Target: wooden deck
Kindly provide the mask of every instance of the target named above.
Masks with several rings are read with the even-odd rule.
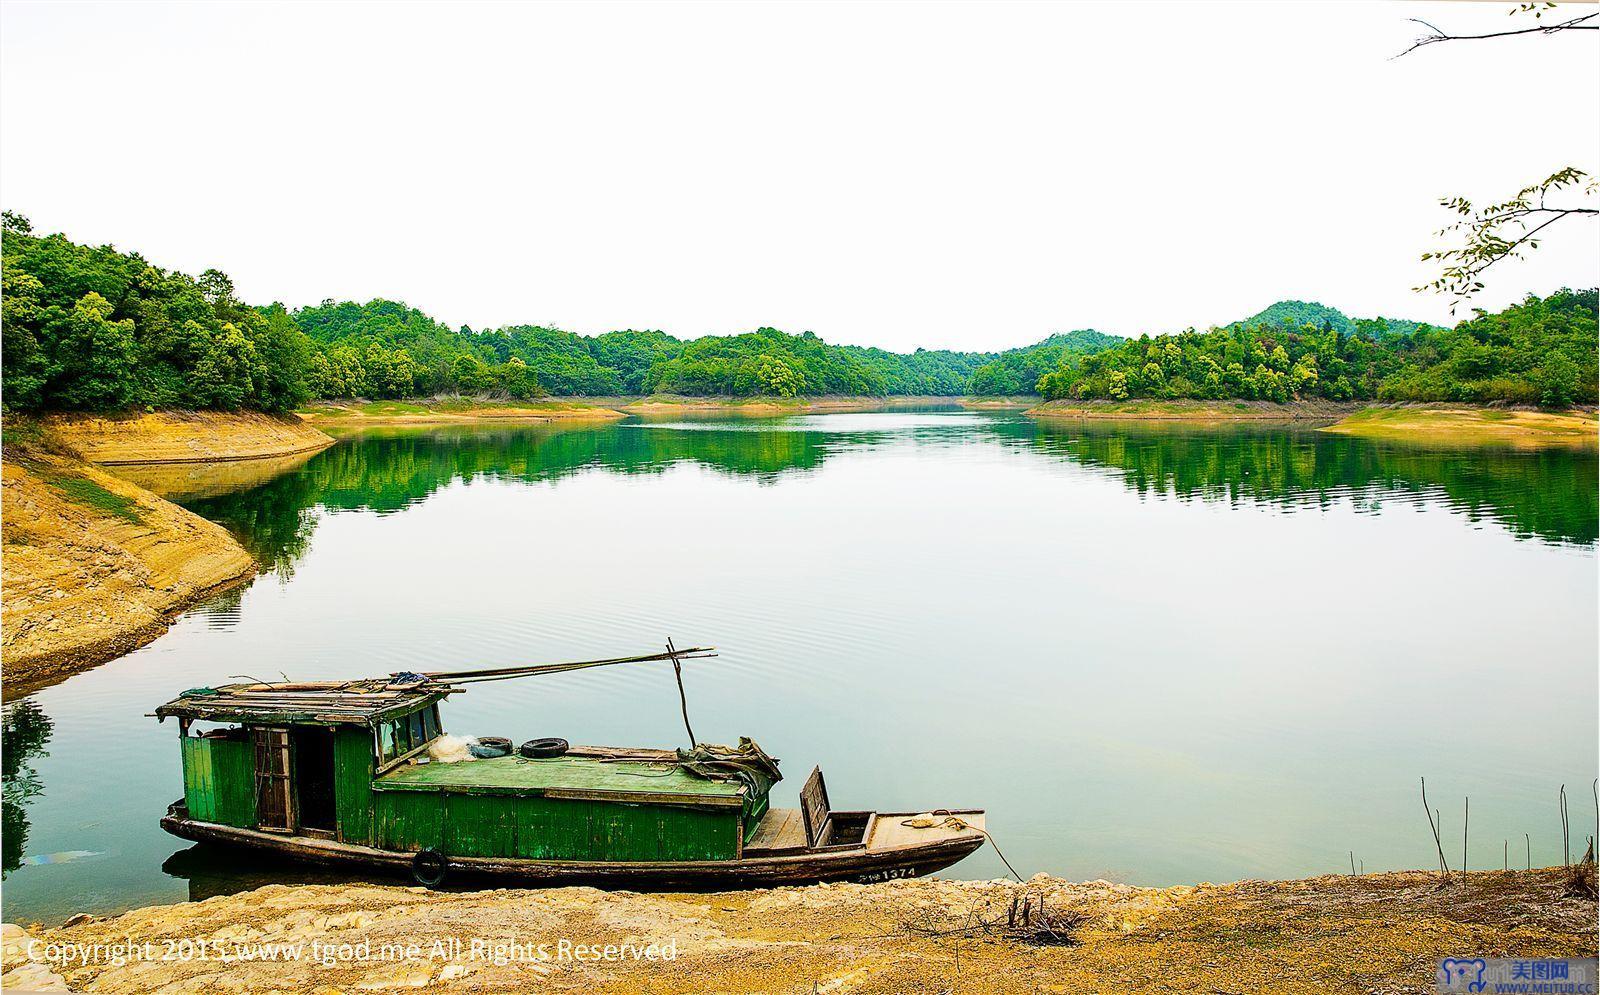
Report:
[[[867,838],[868,848],[875,850],[894,849],[946,841],[982,833],[985,829],[985,816],[983,812],[958,811],[955,816],[969,828],[941,825],[925,828],[913,828],[904,824],[913,816],[905,813],[879,815],[874,821]]]
[[[569,755],[555,758],[533,759],[511,756],[449,764],[406,764],[373,780],[374,791],[441,791],[474,794],[507,794],[540,795],[551,798],[578,798],[736,806],[743,804],[746,789],[738,782],[699,778],[675,763],[612,761],[596,757]]]
[[[798,809],[774,809],[769,810],[763,817],[754,836],[745,845],[744,852],[748,857],[806,847],[807,839],[801,814]]]

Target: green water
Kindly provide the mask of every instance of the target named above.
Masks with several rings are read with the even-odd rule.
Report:
[[[175,729],[144,714],[180,690],[236,676],[322,678],[615,655],[677,642],[717,644],[724,655],[687,671],[691,716],[701,738],[728,742],[749,734],[786,764],[776,803],[791,805],[805,772],[821,763],[837,808],[987,807],[994,836],[1018,870],[1153,884],[1305,875],[1348,868],[1350,850],[1369,870],[1429,866],[1434,848],[1415,790],[1422,774],[1459,849],[1461,796],[1471,794],[1471,866],[1501,866],[1503,840],[1520,861],[1527,832],[1535,864],[1562,860],[1557,787],[1573,796],[1574,851],[1592,827],[1597,719],[1597,458],[1591,453],[1421,449],[1292,429],[1035,423],[1022,417],[945,410],[744,421],[627,422],[592,430],[513,428],[408,430],[352,437],[276,478],[231,493],[201,470],[181,491],[188,507],[231,528],[267,569],[248,589],[193,610],[150,647],[5,706],[5,916],[47,920],[316,876],[302,868],[236,862],[165,836],[155,821],[181,790]],[[452,732],[669,747],[683,738],[671,670],[647,665],[492,685],[453,699],[443,717]],[[991,878],[1004,870],[988,848],[948,873]]]

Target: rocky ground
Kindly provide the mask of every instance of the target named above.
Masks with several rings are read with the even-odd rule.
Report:
[[[1436,875],[1417,872],[1155,889],[1096,882],[1077,884],[1039,876],[1026,884],[925,880],[696,895],[646,895],[581,888],[444,893],[394,886],[268,888],[194,903],[150,908],[58,928],[6,928],[3,985],[130,993],[337,993],[416,988],[467,993],[516,991],[816,993],[1013,992],[1387,993],[1432,991],[1436,961],[1450,955],[1570,957],[1596,955],[1595,901],[1565,895],[1565,874],[1556,870],[1487,872],[1442,887]],[[980,919],[1001,919],[1019,891],[1043,897],[1048,909],[1082,913],[1073,945],[1036,946],[965,930]],[[259,959],[264,944],[278,944],[271,959]],[[125,964],[107,962],[120,943]]]

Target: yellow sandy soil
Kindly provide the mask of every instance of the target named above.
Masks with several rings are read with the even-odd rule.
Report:
[[[58,414],[42,419],[44,430],[59,444],[89,461],[105,465],[131,463],[177,463],[264,458],[314,451],[332,444],[332,439],[293,415],[275,416],[257,413],[163,412],[122,417]]]
[[[963,397],[959,399],[960,407],[973,410],[1025,410],[1037,407],[1040,403],[1038,397]]]
[[[257,566],[243,548],[221,527],[66,453],[28,445],[8,445],[0,468],[3,472],[3,632],[0,636],[0,661],[8,698],[133,650],[163,632],[177,613],[199,599],[250,578]]]
[[[310,424],[336,432],[372,426],[444,425],[491,421],[515,422],[532,424],[602,422],[620,420],[624,414],[607,405],[574,400],[499,403],[452,399],[440,401],[417,401],[322,403],[301,411],[299,416]]]
[[[577,397],[525,402],[497,402],[458,398],[447,398],[370,402],[324,402],[302,410],[298,415],[309,423],[335,433],[371,426],[433,425],[504,421],[573,424],[621,419],[629,415],[668,417],[699,414],[730,414],[754,417],[773,417],[800,414],[874,411],[939,404],[957,406],[956,398],[906,397],[713,398],[655,395],[644,397]]]
[[[1144,890],[1102,881],[1076,884],[1041,876],[1025,884],[925,880],[696,895],[646,895],[579,888],[440,893],[395,886],[278,886],[50,929],[6,927],[3,981],[69,985],[76,990],[133,993],[336,993],[413,988],[442,991],[838,993],[979,992],[1018,993],[1294,993],[1431,991],[1437,960],[1449,956],[1579,957],[1596,955],[1595,901],[1563,896],[1561,870],[1490,872],[1441,888],[1436,876],[1418,872]],[[1078,909],[1088,917],[1074,946],[1032,947],[1004,939],[916,935],[907,926],[956,930],[976,912],[998,917],[1020,890],[1046,895],[1049,907]],[[120,965],[29,963],[29,938],[84,948],[130,940],[163,952],[165,940],[209,941],[207,956]],[[671,943],[674,960],[579,960],[560,941],[586,945]],[[301,944],[301,953],[270,961],[217,959],[261,943]],[[312,941],[334,945],[327,967],[310,964]],[[491,947],[472,942],[525,945],[496,965]]]
[[[1546,412],[1525,410],[1427,406],[1371,408],[1354,413],[1322,431],[1377,439],[1450,444],[1501,444],[1519,448],[1558,446],[1593,448],[1600,444],[1600,422],[1593,411]]]
[[[789,398],[711,398],[656,395],[637,399],[621,399],[616,403],[617,410],[631,414],[651,416],[690,413],[723,413],[762,417],[802,414],[866,412],[933,405],[955,405],[956,398],[918,397],[854,397],[832,396]]]
[[[1258,421],[1262,422],[1333,421],[1357,409],[1359,405],[1322,401],[1302,401],[1283,404],[1267,401],[1242,401],[1152,400],[1142,399],[1125,401],[1048,401],[1031,408],[1025,413],[1032,417],[1074,419],[1163,420],[1208,422]]]

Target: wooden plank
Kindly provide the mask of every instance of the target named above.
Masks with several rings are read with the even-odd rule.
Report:
[[[689,860],[729,860],[739,855],[739,812],[731,809],[716,811],[669,806],[619,804],[527,797],[514,799],[516,823],[515,857],[534,859],[612,861]]]
[[[603,802],[617,802],[631,804],[646,804],[743,808],[743,798],[676,793],[632,791],[612,791],[588,789],[551,788],[543,789],[540,793],[545,798]]]
[[[515,799],[508,797],[487,797],[451,794],[444,796],[445,816],[440,849],[447,854],[511,857],[516,855],[516,822]]]
[[[381,847],[406,852],[413,852],[427,848],[439,848],[443,841],[445,810],[443,799],[423,794],[395,792],[377,796],[375,812],[378,842]]]
[[[197,819],[214,822],[218,821],[214,795],[209,774],[210,747],[209,741],[197,737],[185,736],[180,739],[183,768],[185,804],[192,816]]]
[[[218,822],[235,826],[252,826],[257,822],[254,761],[251,744],[243,739],[217,739],[210,739],[211,771]]]
[[[343,728],[335,731],[335,807],[338,837],[345,842],[370,843],[374,840],[372,778],[374,764],[372,734],[368,729]]]
[[[611,762],[597,758],[571,756],[534,760],[511,756],[449,764],[407,764],[381,776],[374,784],[375,790],[504,789],[534,793],[547,789],[600,792],[615,800],[637,799],[642,795],[674,795],[693,796],[701,800],[724,799],[727,804],[743,804],[745,789],[741,782],[703,779],[675,765],[625,761]]]
[[[807,847],[808,840],[801,812],[797,809],[771,809],[758,823],[753,834],[745,841],[745,853],[753,855],[759,851],[788,850]]]

